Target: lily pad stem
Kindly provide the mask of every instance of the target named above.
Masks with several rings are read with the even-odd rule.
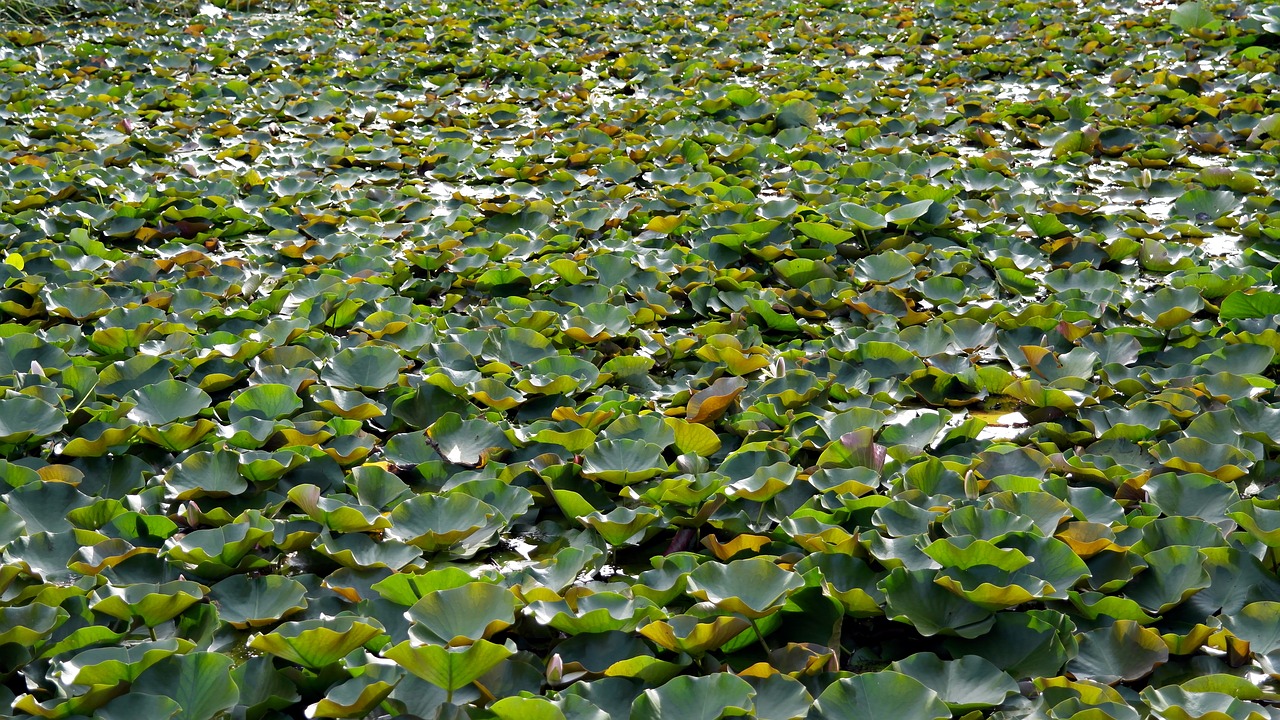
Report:
[[[748,618],[748,620],[756,634],[758,640],[766,653],[766,655],[772,651],[765,640],[764,636],[754,618]]]
[[[84,397],[77,403],[75,407],[68,411],[68,415],[73,414],[78,411],[93,394],[100,382],[100,378],[99,380],[95,380],[94,384],[87,390]]]
[[[496,696],[477,680],[472,682],[480,692],[484,700],[486,705],[497,701]]]

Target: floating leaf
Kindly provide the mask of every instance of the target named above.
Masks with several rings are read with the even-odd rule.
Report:
[[[240,696],[240,690],[231,676],[232,659],[224,655],[210,652],[192,652],[166,658],[153,665],[138,678],[131,688],[133,693],[166,697],[175,701],[182,710],[173,717],[183,720],[209,720],[235,705]]]
[[[540,623],[571,635],[634,630],[637,625],[657,614],[656,609],[651,602],[643,598],[631,598],[615,592],[571,593],[566,600],[554,601],[539,601],[530,603],[527,611]]]
[[[642,440],[600,440],[583,453],[582,475],[592,479],[601,480],[620,485],[628,485],[650,479],[667,468],[661,457],[662,446]]]
[[[34,646],[50,635],[55,629],[68,619],[69,615],[65,609],[40,603],[34,603],[21,607],[0,607],[0,642],[17,644],[27,646]]]
[[[1247,604],[1235,615],[1222,617],[1222,624],[1236,637],[1248,643],[1250,651],[1261,654],[1267,654],[1280,650],[1280,625],[1276,621],[1280,616],[1280,603],[1273,601],[1263,601]]]
[[[368,672],[331,687],[323,699],[307,707],[306,712],[307,717],[350,718],[365,717],[383,702],[395,688],[395,684]]]
[[[1219,317],[1224,320],[1235,320],[1249,318],[1266,318],[1280,313],[1280,293],[1263,290],[1256,290],[1249,293],[1242,291],[1234,291],[1224,299],[1219,308]]]
[[[952,717],[952,712],[934,691],[909,676],[894,671],[882,671],[874,673],[865,673],[837,680],[828,686],[815,700],[812,716],[833,720],[869,720],[882,717],[886,708],[893,708],[894,717],[904,720],[941,720]]]
[[[233,422],[248,417],[273,420],[289,416],[302,407],[302,400],[290,386],[276,383],[265,383],[252,386],[233,396],[229,410],[229,417]]]
[[[452,646],[469,644],[477,640],[485,639],[513,624],[518,603],[515,597],[508,589],[487,583],[472,582],[458,587],[439,590],[424,597],[406,611],[406,616],[416,625],[410,633],[421,643],[435,643]]]
[[[67,681],[79,685],[103,685],[134,682],[148,668],[162,660],[190,648],[190,643],[173,639],[145,642],[123,647],[107,647],[85,650],[58,664],[58,670]]]
[[[688,591],[690,595],[713,603],[726,612],[738,613],[753,619],[765,616],[780,608],[786,597],[803,586],[803,581],[798,576],[779,567],[772,561],[766,558],[751,558],[727,563],[703,563],[688,576]]]
[[[177,616],[204,597],[206,588],[194,582],[181,580],[158,584],[142,583],[120,586],[105,586],[94,593],[92,609],[96,612],[100,612],[125,621],[139,620],[149,627],[154,627]]]
[[[430,552],[436,552],[462,547],[468,539],[485,529],[497,515],[495,508],[470,496],[459,493],[446,495],[420,495],[400,503],[389,515],[390,527],[387,531],[387,536]]]
[[[176,499],[186,500],[204,497],[221,497],[240,494],[248,488],[248,484],[239,472],[239,459],[234,452],[226,451],[195,452],[179,463],[174,465],[165,476],[165,483],[169,491]]]
[[[1117,620],[1112,626],[1084,633],[1080,639],[1080,653],[1067,663],[1066,671],[1078,678],[1108,684],[1139,679],[1147,675],[1157,666],[1168,660],[1169,650],[1159,635],[1131,620]]]
[[[922,635],[929,636],[941,633],[971,638],[981,635],[991,628],[994,619],[991,612],[951,593],[938,593],[933,581],[935,572],[922,570],[910,571],[900,567],[895,569],[878,585],[886,598],[886,615],[897,621],[912,624]]]
[[[654,621],[640,628],[640,633],[661,647],[676,652],[688,653],[696,657],[720,648],[735,637],[751,626],[748,620],[737,616],[718,616],[705,621],[690,615],[676,615],[664,620]]]
[[[1018,685],[1013,679],[988,661],[976,656],[967,656],[945,662],[932,653],[918,653],[890,665],[892,670],[915,679],[936,693],[953,712],[963,712],[975,709],[1000,705],[1010,696],[1019,693]]]
[[[481,419],[464,420],[455,413],[446,413],[429,428],[428,433],[443,458],[453,463],[469,466],[482,465],[492,453],[510,446],[500,428]]]
[[[717,720],[722,717],[749,714],[753,706],[752,699],[754,691],[746,681],[730,673],[717,673],[701,677],[682,676],[669,681],[658,688],[646,690],[635,702],[630,717],[637,720]]]
[[[1142,696],[1156,717],[1172,720],[1191,720],[1195,718],[1230,718],[1234,720],[1266,720],[1269,716],[1264,706],[1236,698],[1229,694],[1218,692],[1194,692],[1175,685],[1158,688],[1144,688]]]
[[[1199,0],[1188,1],[1176,6],[1170,16],[1170,21],[1183,30],[1211,29],[1217,27],[1220,23],[1206,5]]]
[[[352,651],[364,645],[383,633],[382,628],[363,619],[350,616],[341,616],[328,620],[305,620],[284,623],[271,632],[252,636],[247,646],[314,670],[321,669],[338,661]]]
[[[469,685],[513,654],[507,647],[484,640],[479,640],[465,647],[449,648],[437,645],[425,645],[415,646],[406,641],[388,649],[383,654],[417,676],[451,693]]]
[[[254,578],[243,575],[234,575],[210,587],[210,597],[218,607],[220,619],[240,629],[266,626],[307,607],[306,588],[300,583],[289,578],[272,575]]]
[[[175,700],[169,697],[136,692],[124,694],[112,700],[94,712],[94,717],[103,720],[135,720],[141,717],[158,720],[167,720],[182,712],[182,706]]]
[[[32,439],[49,436],[63,428],[67,421],[66,415],[50,404],[35,397],[24,395],[17,395],[0,400],[0,442],[9,443],[23,443]]]
[[[610,546],[619,546],[631,544],[644,536],[645,529],[660,519],[660,514],[648,508],[631,509],[619,507],[607,514],[596,512],[577,518],[583,523],[598,532]]]
[[[383,346],[361,346],[340,351],[330,359],[322,373],[322,378],[333,387],[348,390],[376,391],[382,389],[395,382],[405,362],[394,348]]]
[[[136,403],[135,407],[129,411],[128,417],[136,422],[152,425],[162,425],[191,417],[208,407],[211,401],[209,395],[199,388],[181,381],[170,379],[136,389],[130,392],[127,397]]]
[[[686,418],[689,422],[702,423],[718,418],[727,410],[729,406],[746,387],[746,382],[740,378],[732,377],[726,377],[717,380],[707,388],[694,394],[690,399],[686,411]]]

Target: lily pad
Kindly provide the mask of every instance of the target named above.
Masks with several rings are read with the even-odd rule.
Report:
[[[778,567],[776,563],[766,558],[752,558],[726,563],[703,563],[688,576],[688,593],[694,597],[711,602],[726,612],[738,613],[753,620],[770,614],[780,609],[787,596],[803,586],[803,581],[796,575]]]
[[[583,475],[589,478],[621,485],[629,485],[649,479],[663,471],[666,467],[661,458],[662,449],[659,445],[641,440],[620,439],[599,441],[583,453]]]
[[[129,412],[128,417],[136,422],[158,426],[192,417],[209,406],[211,400],[208,394],[199,388],[181,381],[169,379],[131,391],[127,397],[137,404]]]
[[[62,429],[67,421],[65,414],[50,404],[35,397],[24,395],[16,395],[0,400],[0,442],[9,443],[23,443],[35,438],[46,437]]]
[[[138,678],[131,688],[133,693],[166,697],[176,702],[181,709],[174,717],[184,720],[209,720],[235,705],[240,696],[240,689],[231,677],[232,660],[225,655],[209,652],[193,652],[166,658],[153,665]]]
[[[210,598],[218,605],[220,619],[240,629],[260,627],[272,624],[284,617],[303,610],[307,607],[306,588],[300,583],[289,578],[273,575],[253,578],[243,575],[234,575],[210,587]]]
[[[473,582],[453,588],[439,590],[424,597],[408,609],[405,614],[414,625],[410,634],[420,643],[435,643],[450,646],[466,645],[489,637],[513,624],[518,601],[507,588],[487,583]]]
[[[942,660],[932,653],[918,653],[891,665],[892,670],[915,679],[936,693],[953,712],[964,712],[980,708],[1000,705],[1010,696],[1018,693],[1018,685],[1011,677],[989,662],[977,656],[967,656],[947,661]]]
[[[693,720],[717,720],[722,717],[749,714],[753,707],[752,698],[754,690],[746,681],[730,673],[717,673],[702,677],[680,676],[655,689],[646,690],[635,702],[630,717],[636,720],[662,720],[679,718]]]
[[[464,420],[455,413],[446,413],[429,428],[428,433],[442,457],[447,461],[461,465],[474,466],[483,464],[490,455],[510,446],[500,428],[481,419]]]
[[[383,633],[383,629],[370,621],[352,616],[341,616],[328,620],[303,620],[283,623],[271,632],[256,634],[249,639],[248,646],[313,670],[319,670],[338,661],[352,651],[375,639]]]
[[[885,708],[892,707],[896,717],[913,720],[940,720],[952,717],[952,712],[934,691],[909,676],[893,671],[883,671],[874,673],[865,673],[838,680],[829,685],[816,699],[811,717],[850,720],[881,718]]]
[[[1075,677],[1107,684],[1136,680],[1147,675],[1155,668],[1168,660],[1170,651],[1158,634],[1131,620],[1117,620],[1113,625],[1088,632],[1081,635],[1079,654],[1067,663],[1066,671]]]
[[[461,647],[449,648],[438,645],[413,645],[406,641],[388,649],[382,654],[414,674],[432,684],[445,690],[450,694],[469,685],[491,670],[513,654],[509,648],[484,640],[479,640],[472,644]]]

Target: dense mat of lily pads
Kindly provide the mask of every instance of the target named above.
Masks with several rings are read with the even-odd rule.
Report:
[[[321,717],[677,719],[756,718],[1273,718],[1280,666],[1278,313],[1280,117],[1280,11],[1266,3],[1143,4],[1029,0],[385,2],[171,18],[117,14],[0,32],[0,548],[0,703],[19,715],[102,720]]]

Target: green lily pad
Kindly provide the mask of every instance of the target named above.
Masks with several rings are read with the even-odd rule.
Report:
[[[181,462],[172,466],[164,479],[169,492],[178,500],[187,500],[205,497],[223,497],[240,494],[248,489],[248,484],[239,472],[239,459],[236,453],[229,451],[206,451],[191,454]]]
[[[144,642],[124,647],[105,647],[85,650],[58,664],[59,673],[71,683],[88,686],[124,683],[133,683],[146,670],[160,661],[190,648],[190,642],[174,639]]]
[[[289,578],[272,575],[251,578],[245,575],[234,575],[210,587],[210,597],[218,608],[220,619],[240,629],[262,627],[273,623],[291,614],[304,610],[308,604],[305,585]]]
[[[1112,626],[1087,632],[1081,636],[1079,654],[1067,663],[1066,671],[1075,677],[1107,684],[1136,680],[1146,676],[1156,667],[1166,662],[1170,652],[1159,634],[1131,620],[1117,620]]]
[[[286,622],[269,633],[253,635],[248,642],[249,647],[275,656],[313,670],[318,670],[336,662],[351,652],[383,634],[383,629],[371,621],[351,616],[341,616],[327,620],[309,620]]]
[[[231,677],[232,660],[225,655],[209,652],[192,652],[166,658],[149,667],[132,686],[132,692],[147,695],[156,695],[174,700],[182,710],[173,717],[183,720],[209,720],[235,705],[240,697],[240,690]]]
[[[620,485],[629,485],[652,478],[666,469],[666,465],[661,459],[662,450],[661,446],[642,440],[621,439],[623,440],[601,440],[583,453],[583,461],[582,472],[585,477]]]
[[[1215,478],[1201,474],[1185,474],[1165,473],[1151,477],[1144,486],[1150,499],[1169,517],[1181,516],[1198,517],[1214,522],[1226,517],[1228,511],[1238,499],[1237,493],[1228,485]]]
[[[276,383],[265,383],[251,386],[233,397],[228,412],[230,419],[235,422],[247,417],[274,420],[290,416],[302,407],[302,400],[290,386]]]
[[[922,200],[905,204],[894,208],[885,214],[886,221],[896,225],[909,225],[918,219],[926,215],[934,205],[934,200]]]
[[[129,411],[128,417],[135,422],[158,426],[192,417],[209,406],[211,400],[208,394],[197,387],[178,380],[169,379],[139,388],[130,392],[126,397],[136,403],[135,407]]]
[[[642,597],[634,598],[612,592],[597,592],[593,593],[570,593],[567,599],[556,601],[537,601],[530,604],[526,611],[542,625],[551,627],[570,635],[616,631],[628,632],[634,630],[636,626],[658,615],[658,611],[652,602]]]
[[[382,703],[396,687],[396,681],[390,681],[372,673],[365,674],[332,686],[326,693],[324,698],[307,707],[306,712],[307,717],[346,718],[354,718],[365,717]]]
[[[873,283],[886,284],[905,277],[916,269],[911,260],[901,254],[894,252],[887,252],[868,256],[859,260],[855,265],[857,277]]]
[[[1142,698],[1157,716],[1171,720],[1191,720],[1199,718],[1230,718],[1234,720],[1264,720],[1270,716],[1263,705],[1236,698],[1229,694],[1220,692],[1195,692],[1176,685],[1159,688],[1145,688],[1142,693]]]
[[[190,581],[180,580],[160,584],[142,583],[120,586],[105,586],[94,593],[92,609],[119,619],[129,621],[136,619],[142,622],[148,627],[153,627],[173,618],[204,598],[206,591],[205,587]]]
[[[750,622],[741,617],[729,615],[710,618],[705,621],[694,616],[682,614],[648,623],[638,630],[641,634],[661,647],[674,652],[686,653],[698,657],[720,648],[750,627]]]
[[[796,571],[807,576],[811,568],[817,569],[821,574],[824,592],[838,601],[844,606],[846,614],[856,617],[873,617],[883,615],[884,596],[876,585],[882,576],[874,571],[863,559],[836,552],[818,552],[807,557],[795,566]]]
[[[375,391],[383,389],[395,382],[399,375],[401,369],[406,363],[394,348],[383,346],[362,346],[343,350],[333,356],[322,371],[322,379],[331,386],[346,390]]]
[[[820,242],[835,245],[846,241],[854,237],[854,233],[836,227],[827,223],[815,222],[800,222],[795,225],[796,230],[811,238]]]
[[[440,455],[446,460],[459,465],[475,466],[484,464],[490,455],[511,446],[500,428],[482,419],[463,420],[457,413],[447,413],[442,416],[427,430]]]
[[[446,495],[420,495],[400,503],[389,515],[390,525],[387,531],[387,536],[430,552],[465,548],[468,539],[486,529],[498,514],[493,507],[470,496],[458,493]]]
[[[886,708],[892,708],[893,716],[907,720],[941,720],[952,717],[952,712],[933,690],[909,676],[893,671],[883,671],[874,673],[865,673],[834,681],[815,700],[811,717],[834,720],[869,720],[882,717]]]
[[[487,583],[473,582],[456,587],[438,590],[424,597],[409,608],[405,614],[414,625],[410,632],[411,636],[420,643],[434,643],[450,646],[465,645],[489,637],[513,624],[518,601],[507,588]]]
[[[1260,654],[1270,654],[1280,649],[1280,627],[1275,620],[1280,617],[1280,603],[1273,601],[1263,601],[1247,604],[1237,614],[1221,617],[1222,625],[1236,637],[1249,643],[1249,651]]]
[[[158,720],[168,720],[182,711],[182,706],[175,700],[169,697],[139,693],[127,693],[113,699],[95,711],[93,717],[103,720],[131,720],[139,717],[154,718]]]
[[[597,531],[609,545],[614,547],[633,544],[643,537],[646,529],[662,517],[656,512],[648,508],[633,509],[618,507],[607,514],[596,512],[578,518],[580,522]]]
[[[896,621],[911,624],[923,635],[931,636],[939,633],[971,638],[984,634],[991,628],[994,618],[991,612],[954,594],[936,592],[939,588],[934,582],[935,572],[926,570],[909,570],[899,566],[878,584],[886,599],[886,615]]]
[[[383,655],[429,683],[445,690],[450,694],[469,685],[497,666],[513,654],[509,648],[484,640],[479,640],[472,644],[461,647],[449,648],[438,645],[412,645],[408,640],[384,651]]]
[[[0,633],[0,641],[6,643],[15,643],[26,646],[34,646],[46,638],[59,626],[69,618],[69,614],[64,608],[38,603],[33,603],[25,606],[0,608],[0,622],[3,629]]]
[[[779,128],[814,127],[819,123],[819,117],[816,107],[808,101],[796,99],[784,103],[777,113],[775,122]]]
[[[753,707],[752,698],[754,690],[746,681],[730,673],[723,672],[701,677],[681,676],[669,681],[658,688],[647,690],[635,700],[630,717],[636,720],[715,720],[727,716],[748,715]]]
[[[1178,5],[1170,15],[1170,21],[1175,25],[1183,30],[1204,29],[1212,29],[1220,24],[1209,7],[1199,0],[1194,0]]]
[[[350,496],[342,497],[331,497],[322,495],[319,487],[309,484],[302,484],[291,489],[288,494],[288,498],[308,515],[314,521],[323,525],[332,531],[342,533],[349,532],[383,530],[392,522],[377,509],[356,503]]]
[[[418,574],[400,573],[393,574],[371,585],[372,589],[385,599],[401,605],[410,606],[434,592],[464,586],[474,579],[459,567],[447,565]]]
[[[686,421],[693,423],[704,423],[718,418],[726,412],[732,403],[746,387],[746,381],[739,378],[719,378],[708,387],[695,393],[690,397],[686,410]]]
[[[310,399],[322,408],[340,417],[360,421],[380,417],[386,414],[386,407],[381,403],[371,399],[359,390],[344,390],[331,387],[313,386],[310,392]]]
[[[81,286],[61,286],[49,291],[46,302],[53,313],[79,321],[94,319],[106,315],[114,303],[109,295],[100,288]]]
[[[887,225],[885,216],[869,208],[853,203],[841,203],[840,214],[846,218],[862,231],[883,229]]]
[[[67,423],[67,417],[61,410],[38,398],[26,395],[15,395],[0,400],[0,442],[9,443],[24,443],[34,438],[46,437],[60,431]]]
[[[1219,317],[1224,320],[1236,320],[1250,318],[1266,318],[1280,313],[1280,293],[1264,290],[1256,290],[1247,293],[1238,290],[1228,295],[1219,306]]]
[[[726,612],[738,613],[752,619],[758,619],[779,609],[788,596],[803,586],[803,580],[797,575],[782,569],[774,562],[766,558],[750,558],[726,563],[704,563],[689,574],[687,592],[693,597],[711,602]]]
[[[967,656],[945,662],[932,653],[918,653],[896,662],[889,667],[894,671],[913,678],[935,692],[953,712],[964,712],[976,709],[1000,705],[1009,697],[1018,693],[1019,689],[1014,679],[986,660],[977,656]]]
[[[269,565],[268,559],[255,554],[254,550],[271,538],[273,528],[271,523],[263,518],[257,518],[188,533],[184,535],[171,537],[164,545],[164,554],[169,561],[193,564],[201,577],[222,578],[236,572],[263,568]]]
[[[567,720],[566,710],[545,698],[534,696],[509,696],[499,700],[488,708],[499,720]],[[593,720],[606,718],[603,711],[584,701],[585,708],[578,709],[576,704],[565,703],[566,708],[572,706],[583,717],[592,717]],[[592,716],[588,708],[594,708],[596,716]]]
[[[1199,548],[1186,545],[1172,545],[1147,553],[1143,556],[1149,567],[1124,588],[1125,595],[1155,613],[1164,613],[1185,601],[1197,592],[1209,586],[1211,577],[1205,566],[1206,558],[1199,552]]]

